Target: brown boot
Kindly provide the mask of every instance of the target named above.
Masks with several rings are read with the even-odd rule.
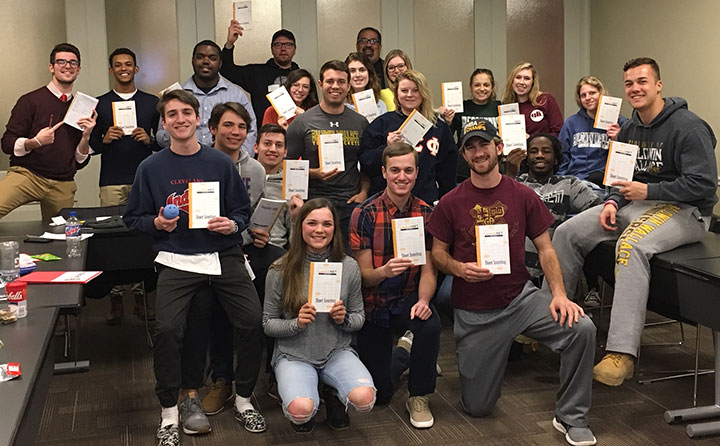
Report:
[[[148,321],[155,320],[156,316],[154,309],[151,306],[149,302],[145,303],[142,295],[135,295],[135,303],[134,312],[137,317],[141,320],[145,320],[146,317]]]
[[[111,293],[110,298],[111,307],[110,311],[106,317],[106,323],[109,325],[116,325],[120,324],[123,318],[124,314],[123,304],[122,299],[123,295]]]

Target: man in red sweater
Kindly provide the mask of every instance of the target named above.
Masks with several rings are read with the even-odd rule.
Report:
[[[76,187],[74,176],[77,170],[86,164],[90,148],[89,139],[95,124],[96,112],[91,117],[78,120],[77,124],[85,130],[79,130],[63,123],[63,119],[71,103],[73,84],[80,71],[80,52],[73,44],[62,43],[55,46],[50,55],[49,71],[53,74],[49,84],[20,97],[14,107],[1,142],[2,150],[10,156],[10,167],[5,177],[0,180],[0,218],[19,206],[35,200],[40,200],[43,221],[47,222],[63,208],[73,206]]]

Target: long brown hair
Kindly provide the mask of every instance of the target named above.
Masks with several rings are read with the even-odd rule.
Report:
[[[282,299],[283,310],[288,314],[297,315],[300,309],[307,301],[303,291],[307,284],[307,280],[304,275],[304,263],[306,259],[307,245],[302,236],[302,224],[313,210],[324,208],[328,208],[333,215],[334,229],[328,260],[335,262],[343,261],[345,254],[339,223],[340,222],[337,211],[331,202],[324,198],[316,198],[307,201],[301,208],[294,224],[288,251],[271,265],[271,268],[281,271],[283,288]]]
[[[357,61],[364,65],[368,73],[368,82],[365,88],[368,89],[372,89],[376,101],[380,99],[380,84],[373,65],[365,54],[356,52],[351,52],[344,61],[349,66],[350,62]],[[348,93],[347,102],[352,103],[352,94],[357,93],[351,85],[350,91]]]
[[[301,108],[306,111],[319,103],[317,94],[316,83],[311,73],[303,69],[297,69],[290,72],[285,83],[285,86],[289,93],[291,85],[303,78],[307,77],[309,80],[309,94],[300,105]]]

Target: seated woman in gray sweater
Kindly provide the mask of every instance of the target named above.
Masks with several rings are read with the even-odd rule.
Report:
[[[263,327],[267,335],[277,339],[272,362],[278,383],[278,390],[284,412],[297,432],[310,432],[314,426],[314,416],[319,405],[318,380],[337,391],[337,398],[324,396],[328,413],[339,400],[344,404],[343,413],[350,403],[359,412],[371,411],[375,401],[375,388],[370,374],[351,347],[351,333],[360,329],[364,322],[364,314],[359,267],[353,258],[345,254],[339,228],[337,212],[329,201],[323,198],[316,198],[305,203],[299,212],[288,252],[271,265],[266,278],[266,293],[263,312]],[[325,314],[321,312],[308,300],[311,262],[342,262],[340,297]],[[328,424],[336,429],[349,427],[347,423],[333,424],[333,416],[328,414]]]

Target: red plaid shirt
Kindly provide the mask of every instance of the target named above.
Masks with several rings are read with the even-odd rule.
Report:
[[[392,226],[391,220],[396,218],[423,217],[426,226],[433,209],[419,198],[412,196],[404,210],[398,209],[389,197],[385,190],[371,197],[353,211],[350,226],[350,246],[353,251],[370,249],[372,253],[372,266],[378,269],[394,257]],[[389,326],[390,316],[398,312],[399,304],[402,299],[418,290],[420,266],[413,266],[397,276],[383,280],[380,284],[369,288],[363,287],[363,295],[365,306],[366,318],[376,324],[385,327]],[[426,231],[426,251],[431,249],[432,238]]]

